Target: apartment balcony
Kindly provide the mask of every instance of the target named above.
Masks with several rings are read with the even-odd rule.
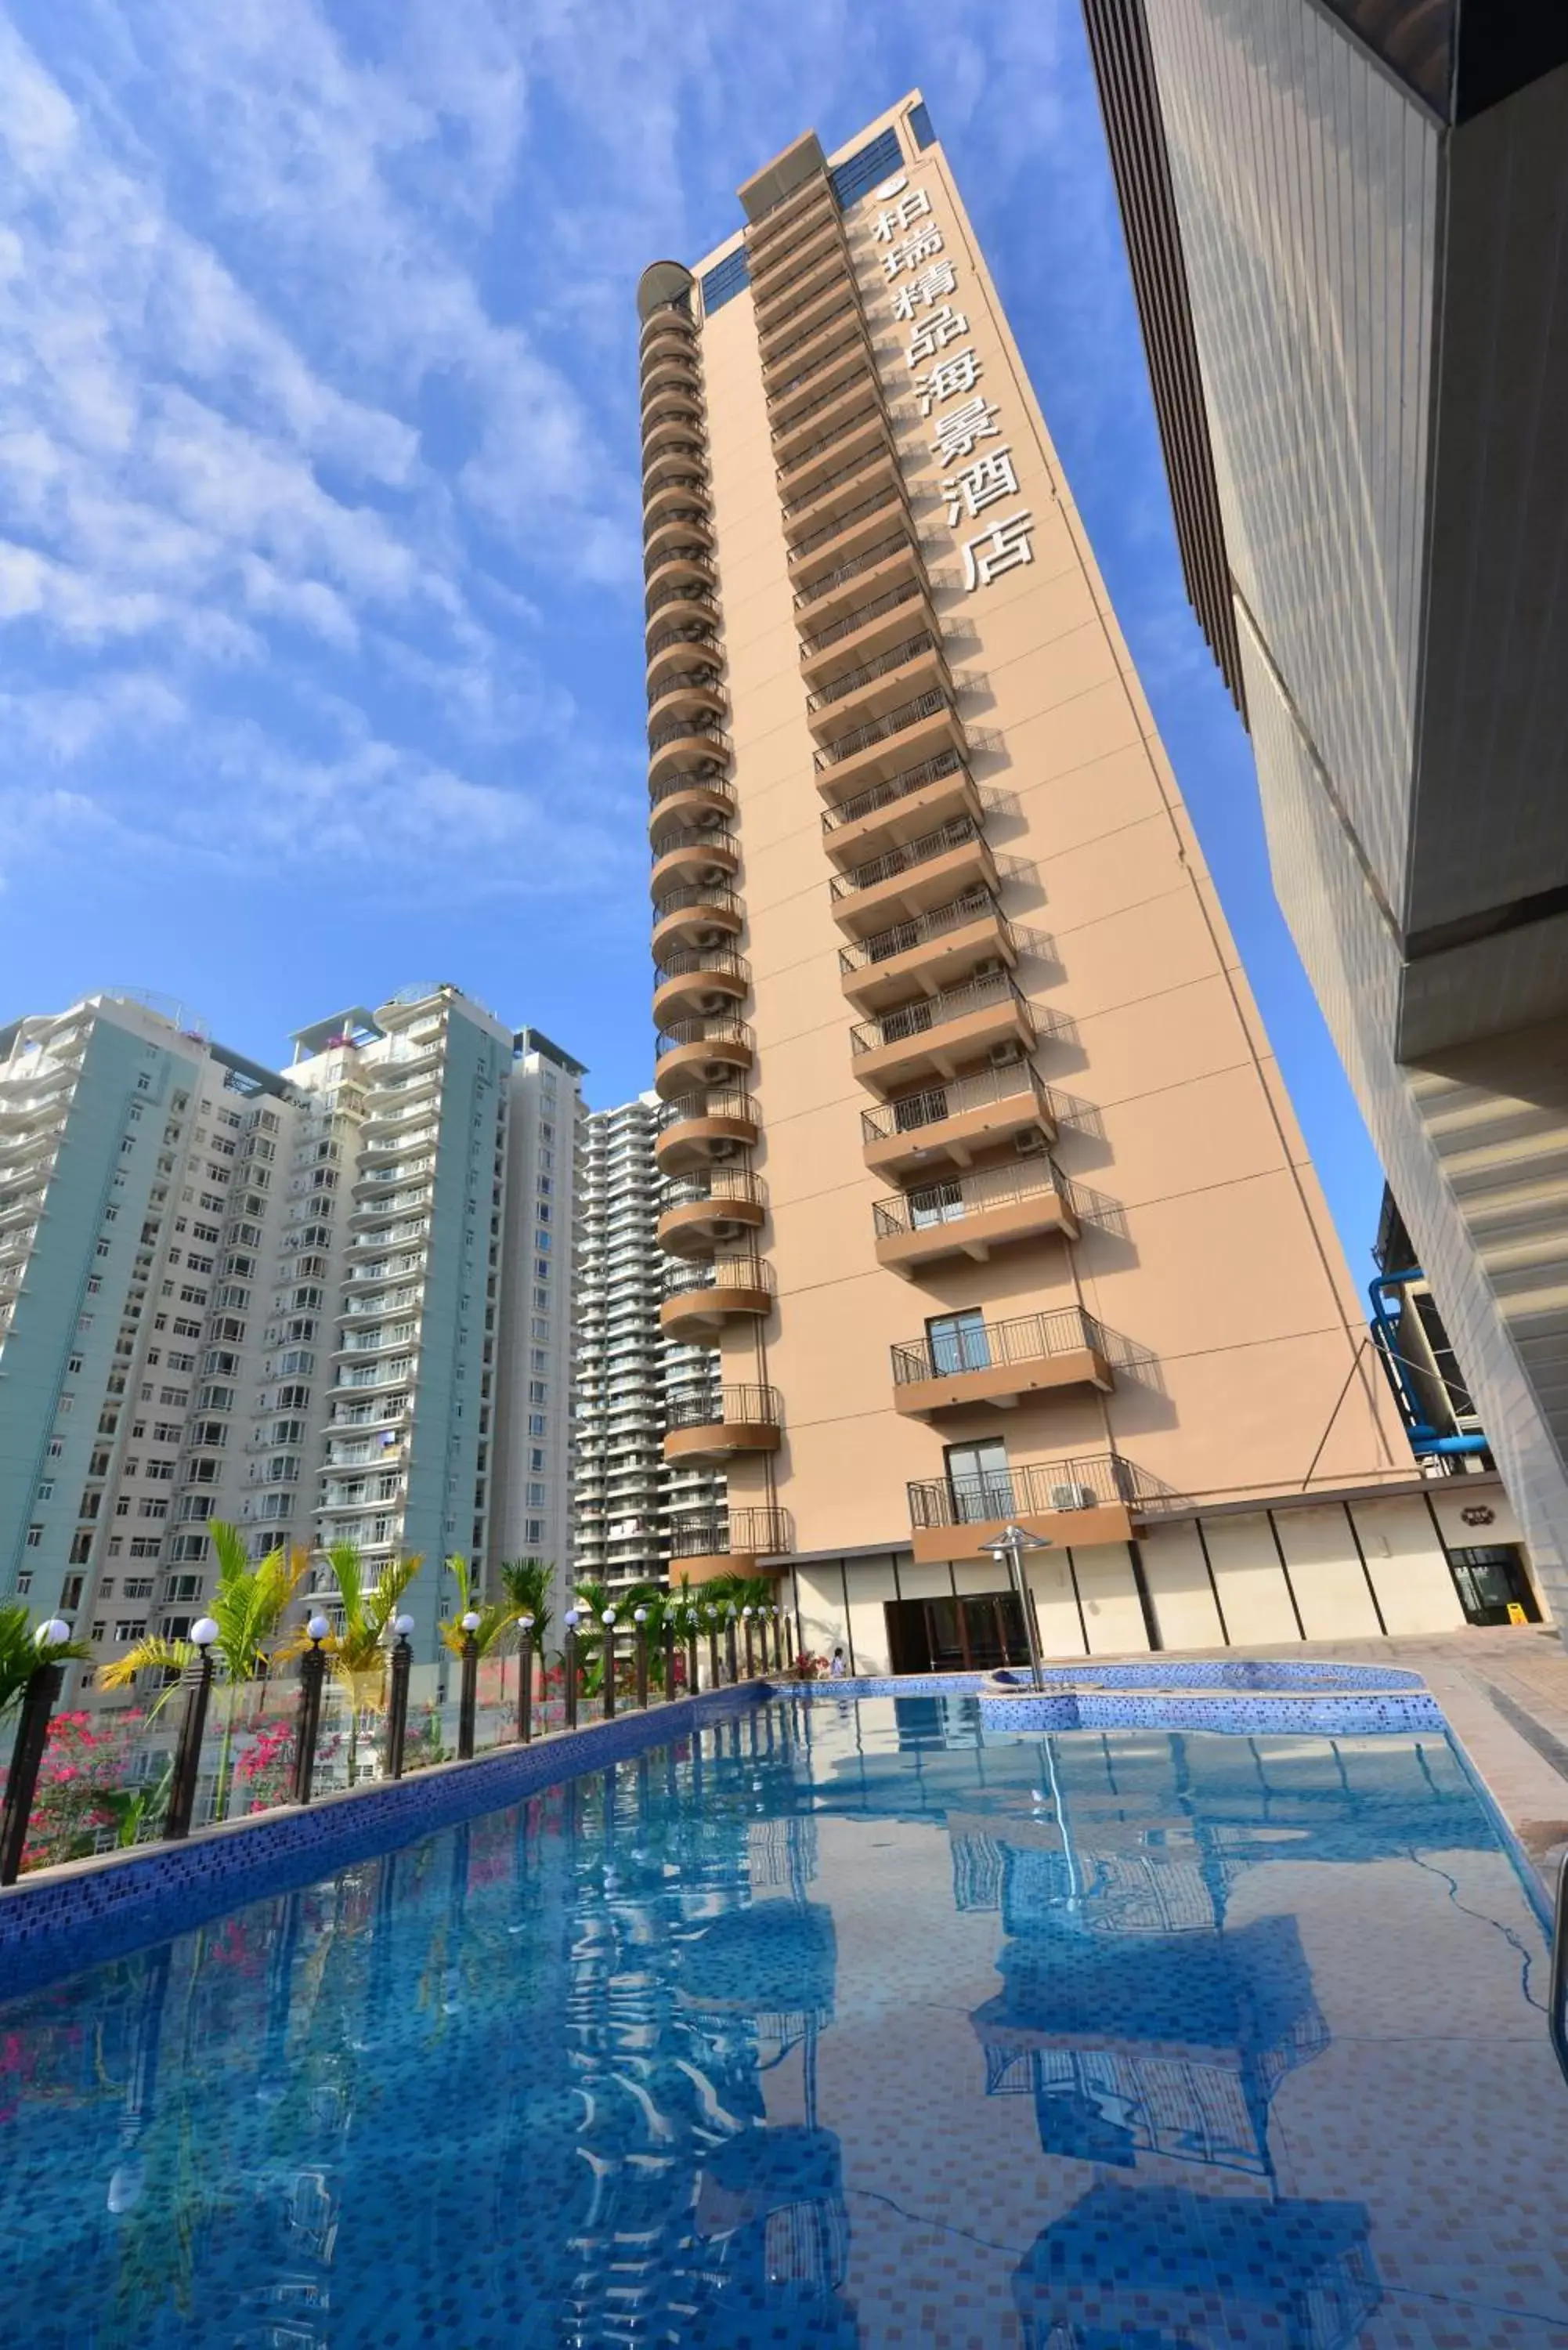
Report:
[[[747,1576],[774,1571],[765,1563],[787,1555],[791,1547],[786,1513],[775,1508],[755,1507],[692,1515],[672,1514],[669,1525],[669,1578],[672,1587],[685,1582],[694,1588],[729,1575]]]
[[[849,1001],[868,1011],[900,1006],[915,989],[930,997],[950,990],[975,972],[1014,964],[1018,950],[1012,926],[989,887],[982,880],[948,900],[839,950],[841,986]]]
[[[676,717],[649,733],[649,785],[682,775],[704,775],[710,772],[723,773],[731,764],[732,745],[727,733],[705,721],[700,712]]]
[[[1158,1498],[1158,1487],[1122,1455],[1111,1451],[1082,1457],[1014,1464],[978,1478],[912,1482],[908,1488],[915,1563],[944,1564],[983,1555],[983,1545],[996,1540],[1009,1524],[1015,1524],[1054,1544],[1079,1548],[1131,1539],[1142,1503]]]
[[[674,423],[689,433],[703,425],[704,414],[700,382],[688,378],[680,380],[664,382],[643,396],[641,412],[645,457],[649,452],[653,428]]]
[[[640,396],[645,415],[659,392],[670,388],[689,391],[692,398],[700,400],[701,394],[701,370],[693,354],[660,346],[645,357],[640,374]]]
[[[712,946],[738,936],[743,918],[740,901],[732,890],[721,883],[697,882],[675,889],[655,902],[652,949],[656,961],[664,963],[668,953]]]
[[[689,312],[680,309],[672,304],[662,304],[651,310],[642,327],[639,338],[639,351],[645,360],[656,348],[666,345],[671,348],[695,349],[697,346],[696,325]]]
[[[780,442],[790,428],[808,418],[820,418],[819,430],[828,429],[835,401],[843,393],[880,394],[880,385],[864,319],[857,315],[846,323],[836,319],[813,340],[813,348],[805,355],[805,364],[769,390],[768,408],[770,429],[774,437],[776,465]]]
[[[846,247],[841,244],[836,253],[828,247],[801,280],[797,298],[792,303],[768,304],[765,316],[757,317],[759,352],[766,383],[769,369],[785,359],[789,352],[805,347],[817,331],[849,311],[859,311],[859,297]]]
[[[711,824],[661,832],[653,850],[649,888],[656,901],[676,886],[701,882],[723,882],[734,877],[741,858],[737,836],[721,825]]]
[[[646,594],[647,638],[651,642],[657,627],[660,631],[672,625],[701,624],[711,627],[718,619],[720,611],[719,598],[713,588],[688,572],[681,571]]]
[[[824,844],[835,862],[848,872],[939,831],[946,824],[964,819],[978,828],[984,819],[981,801],[964,760],[950,747],[823,810]]]
[[[754,1035],[749,1024],[732,1014],[679,1022],[657,1040],[655,1087],[661,1098],[669,1101],[696,1091],[722,1087],[735,1087],[751,1073],[754,1063]]]
[[[775,318],[806,295],[823,269],[838,255],[847,256],[847,244],[841,218],[835,210],[816,213],[806,232],[785,249],[768,253],[760,271],[755,257],[748,251],[748,265],[752,277],[754,310],[760,331],[763,320]]]
[[[677,439],[666,434],[657,451],[643,463],[642,481],[645,517],[653,498],[664,488],[684,484],[700,488],[704,494],[711,494],[708,456],[705,442],[695,438]]]
[[[763,1182],[749,1168],[715,1167],[679,1179],[664,1188],[655,1234],[659,1247],[668,1253],[696,1258],[710,1256],[720,1248],[743,1243],[764,1223],[767,1199]]]
[[[830,889],[834,919],[849,935],[873,950],[876,965],[897,964],[898,981],[930,969],[930,957],[955,969],[953,939],[940,926],[950,919],[960,931],[984,916],[981,896],[994,902],[1000,879],[981,827],[965,814],[952,817],[934,830],[831,878]],[[928,914],[939,919],[939,929],[922,931],[919,941],[905,938],[908,927]],[[860,972],[864,966],[857,962],[846,967],[845,979]],[[874,1001],[886,991],[873,990],[864,1000]]]
[[[950,699],[951,682],[940,633],[931,626],[909,630],[868,657],[835,673],[807,696],[808,722],[815,735],[831,757],[840,741],[914,702],[923,691],[935,691]]]
[[[649,618],[666,601],[662,591],[674,588],[689,591],[695,588],[716,593],[717,573],[712,556],[711,534],[697,534],[688,525],[683,543],[661,551],[658,561],[645,567],[647,588],[645,607]],[[679,597],[670,597],[670,602],[680,601]]]
[[[869,1170],[888,1175],[929,1170],[933,1161],[968,1168],[975,1156],[1011,1140],[1021,1157],[1043,1154],[1057,1138],[1057,1120],[1051,1097],[1017,1045],[1009,1044],[998,1048],[1006,1058],[999,1065],[887,1102],[861,1113],[864,1160]]]
[[[880,467],[872,467],[864,492],[798,540],[788,552],[787,566],[791,580],[802,593],[807,593],[816,580],[839,570],[843,564],[886,538],[897,527],[915,535],[901,480]]]
[[[892,431],[879,383],[858,376],[851,385],[832,387],[794,418],[787,428],[772,432],[778,493],[787,517],[792,518],[830,482],[881,449],[892,447]]]
[[[817,307],[830,301],[835,294],[855,283],[848,248],[840,223],[827,219],[793,253],[790,267],[772,269],[761,287],[753,285],[753,312],[760,348],[766,359],[775,339],[788,335],[793,328],[808,324]]]
[[[652,580],[664,562],[694,546],[706,559],[711,570],[714,538],[711,512],[706,504],[693,503],[688,491],[682,502],[670,501],[662,512],[645,524],[644,539],[645,577]]]
[[[764,1318],[772,1310],[777,1294],[773,1266],[754,1256],[725,1257],[704,1262],[696,1261],[672,1264],[666,1275],[666,1295],[659,1309],[659,1326],[666,1337],[691,1343],[713,1344],[727,1323]]]
[[[751,969],[746,959],[731,950],[716,947],[671,954],[663,960],[663,972],[655,987],[651,1007],[656,1025],[666,1030],[678,1019],[722,1014],[743,1000],[751,989]]]
[[[661,622],[648,632],[646,681],[650,712],[670,681],[701,669],[719,670],[723,659],[723,644],[711,619],[677,623]]]
[[[809,305],[811,314],[795,328],[771,339],[769,348],[760,355],[764,394],[772,400],[788,395],[810,380],[817,368],[846,348],[853,338],[867,338],[867,325],[858,291],[851,277],[838,284],[828,300]]]
[[[746,228],[744,241],[750,272],[753,280],[801,249],[805,242],[816,232],[826,219],[839,220],[838,203],[826,173],[815,173]]]
[[[874,1202],[875,1247],[878,1263],[888,1269],[911,1275],[925,1266],[962,1255],[984,1263],[997,1247],[1054,1237],[1074,1241],[1080,1233],[1069,1187],[1047,1155],[1028,1165],[1002,1165],[971,1174],[947,1177]]]
[[[1006,971],[985,974],[855,1026],[851,1031],[854,1076],[869,1089],[884,1096],[920,1082],[956,1079],[961,1070],[1001,1048],[1014,1046],[1025,1054],[1033,1048],[1037,1035],[1034,1014]]]
[[[740,1090],[695,1097],[668,1104],[655,1144],[655,1161],[663,1175],[676,1175],[734,1156],[742,1149],[755,1147],[761,1126],[760,1111],[753,1097]]]
[[[1076,1389],[1109,1393],[1115,1384],[1104,1333],[1096,1319],[1077,1305],[967,1327],[957,1322],[945,1333],[895,1344],[891,1349],[895,1409],[904,1415],[920,1418],[984,1403],[1011,1405],[1032,1394]]]
[[[664,842],[682,831],[726,826],[735,813],[736,801],[732,785],[720,774],[697,770],[674,773],[649,785],[649,835],[656,855]]]
[[[679,717],[714,725],[728,713],[729,697],[718,668],[709,662],[700,662],[682,668],[670,668],[663,674],[657,692],[650,692],[648,722],[650,741],[666,731]]]
[[[777,1452],[782,1440],[783,1411],[776,1391],[766,1386],[739,1386],[686,1395],[672,1393],[667,1399],[663,1451],[666,1463],[718,1464],[735,1455]]]
[[[816,643],[828,625],[875,601],[896,588],[912,582],[924,592],[926,578],[922,552],[907,517],[900,516],[896,528],[879,536],[861,551],[797,589],[794,596],[795,619],[804,639]]]
[[[684,403],[682,412],[666,416],[651,425],[644,419],[642,436],[642,454],[645,483],[657,461],[667,455],[696,449],[702,453],[706,452],[705,425],[701,416],[694,418],[684,412]]]

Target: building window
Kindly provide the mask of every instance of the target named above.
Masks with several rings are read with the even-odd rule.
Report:
[[[31,1593],[33,1580],[32,1572],[28,1570],[23,1570],[18,1575],[16,1580],[16,1589],[19,1596],[26,1596]]]
[[[897,132],[890,128],[876,137],[829,174],[831,184],[841,207],[847,209],[876,184],[898,170],[902,158]]]
[[[702,303],[705,315],[711,316],[745,288],[750,284],[748,256],[742,244],[705,274],[701,281]]]

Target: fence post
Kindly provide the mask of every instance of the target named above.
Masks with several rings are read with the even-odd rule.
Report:
[[[315,1763],[319,1728],[322,1690],[327,1663],[320,1644],[331,1628],[326,1617],[313,1615],[306,1627],[312,1646],[300,1656],[300,1686],[296,1724],[296,1739],[291,1794],[294,1802],[304,1806],[311,1801]]]
[[[64,1667],[48,1660],[49,1652],[71,1638],[70,1627],[57,1617],[41,1625],[36,1638],[43,1659],[34,1669],[26,1685],[5,1788],[3,1819],[0,1823],[0,1886],[15,1885],[19,1873],[39,1770],[45,1751],[50,1717],[63,1688]]]
[[[716,1689],[721,1685],[717,1624],[714,1609],[710,1606],[705,1611],[708,1623],[708,1639],[710,1664],[710,1688]]]
[[[640,1710],[647,1710],[649,1690],[649,1663],[646,1608],[639,1607],[634,1611],[636,1686],[637,1704]]]
[[[611,1607],[606,1608],[602,1618],[603,1633],[603,1715],[606,1720],[613,1718],[616,1709],[616,1637],[617,1611]]]
[[[409,1637],[415,1624],[412,1616],[398,1615],[391,1627],[396,1637],[389,1665],[389,1705],[385,1763],[386,1775],[392,1780],[400,1780],[404,1769],[407,1721],[412,1658]]]
[[[729,1684],[734,1686],[739,1679],[736,1619],[734,1607],[732,1604],[726,1610],[725,1640],[725,1658]]]
[[[165,1840],[182,1840],[188,1835],[192,1818],[202,1742],[213,1675],[213,1646],[220,1629],[214,1619],[204,1616],[192,1628],[192,1638],[199,1652],[197,1664],[185,1671],[186,1699],[175,1754],[162,1834]]]
[[[458,1759],[472,1759],[474,1752],[479,1650],[476,1636],[481,1621],[479,1615],[472,1609],[462,1617],[461,1626],[464,1636],[462,1652],[458,1736]]]
[[[519,1671],[520,1675],[517,1706],[517,1731],[519,1742],[525,1744],[531,1742],[532,1727],[532,1692],[534,1657],[533,1646],[534,1617],[525,1614],[520,1620]]]
[[[564,1619],[563,1671],[565,1713],[565,1726],[569,1731],[576,1729],[578,1713],[576,1627],[579,1619],[577,1609],[566,1610]]]
[[[675,1668],[678,1636],[673,1616],[666,1612],[662,1628],[664,1669],[664,1694],[666,1702],[673,1701],[676,1696]]]
[[[750,1679],[755,1677],[755,1662],[753,1646],[753,1610],[749,1605],[742,1608],[742,1615],[746,1678]]]

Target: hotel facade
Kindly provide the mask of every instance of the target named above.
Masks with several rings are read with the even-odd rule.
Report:
[[[1459,1623],[1452,1485],[1503,1543],[1516,1535],[1495,1479],[1474,1475],[1426,1490],[1368,1347],[1355,1290],[1199,849],[947,159],[915,94],[829,155],[807,134],[739,191],[743,225],[698,262],[654,262],[639,283],[654,960],[666,1334],[718,1345],[722,1384],[668,1426],[666,1456],[725,1470],[728,1523],[688,1573],[759,1566],[785,1575],[803,1644],[908,1670],[1015,1654],[1020,1630],[985,1544],[1011,1518],[1047,1544],[1028,1563],[1040,1633],[1053,1654],[1310,1637]]]

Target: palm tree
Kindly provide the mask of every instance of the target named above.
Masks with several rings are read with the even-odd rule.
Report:
[[[348,1783],[357,1783],[358,1721],[363,1711],[381,1711],[386,1700],[388,1660],[385,1634],[406,1589],[423,1563],[418,1555],[386,1561],[374,1583],[369,1581],[358,1544],[341,1541],[328,1547],[325,1555],[335,1578],[343,1617],[342,1630],[330,1633],[323,1643],[331,1674],[346,1695],[349,1715]]]
[[[280,1653],[281,1627],[308,1564],[306,1548],[279,1545],[253,1564],[240,1529],[216,1520],[207,1528],[219,1569],[210,1611],[219,1631],[212,1648],[223,1673],[227,1696],[212,1818],[223,1817],[235,1727],[242,1693]],[[145,1670],[162,1669],[168,1684],[152,1709],[155,1713],[172,1693],[179,1675],[200,1656],[192,1641],[155,1636],[140,1641],[103,1669],[103,1686],[120,1687]]]
[[[454,1575],[460,1591],[457,1613],[441,1622],[438,1632],[444,1647],[460,1659],[463,1654],[467,1638],[461,1618],[472,1611],[481,1619],[473,1636],[480,1659],[485,1658],[514,1621],[519,1612],[508,1596],[505,1600],[483,1603],[474,1600],[468,1561],[456,1554],[445,1562]]]
[[[0,1606],[0,1720],[20,1703],[32,1675],[45,1663],[57,1663],[90,1655],[88,1643],[76,1639],[47,1648],[40,1646],[29,1609],[23,1603]]]
[[[534,1620],[533,1635],[538,1653],[543,1656],[545,1633],[552,1618],[549,1598],[554,1578],[554,1565],[534,1555],[502,1561],[498,1575],[515,1619],[528,1614]]]

